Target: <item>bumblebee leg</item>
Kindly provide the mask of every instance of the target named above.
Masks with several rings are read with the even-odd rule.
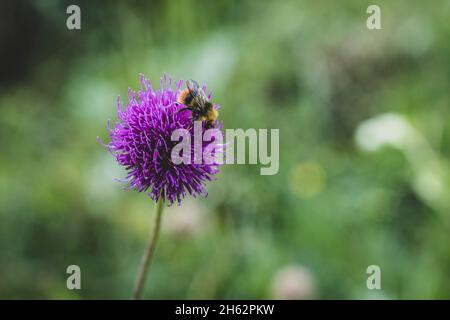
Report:
[[[187,129],[190,130],[194,127],[194,122],[198,120],[199,119],[199,115],[197,111],[198,110],[196,110],[192,108],[185,108],[191,111],[192,112],[191,123],[190,127]]]
[[[195,110],[191,107],[186,107],[184,108],[183,108],[177,111],[177,112],[181,112],[187,110],[191,111],[192,112]]]
[[[208,120],[205,124],[205,128],[206,130],[210,129],[214,127],[214,123],[209,121]]]

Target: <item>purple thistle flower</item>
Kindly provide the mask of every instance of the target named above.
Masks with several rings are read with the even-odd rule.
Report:
[[[147,191],[150,197],[155,201],[160,197],[170,205],[177,201],[179,205],[181,201],[188,193],[192,196],[202,195],[206,197],[205,182],[211,180],[218,171],[219,163],[215,162],[208,164],[203,161],[199,164],[193,162],[189,163],[174,164],[171,158],[171,150],[179,141],[171,141],[172,132],[177,129],[186,129],[193,135],[191,111],[177,112],[185,106],[176,103],[177,97],[183,84],[181,80],[175,84],[175,90],[173,89],[172,78],[165,75],[161,80],[161,90],[154,89],[146,78],[141,74],[141,88],[137,93],[129,89],[128,94],[128,101],[124,109],[119,97],[117,101],[118,113],[118,119],[113,128],[108,127],[110,134],[110,141],[106,146],[119,164],[127,170],[126,181],[129,189],[134,189],[140,192]],[[203,147],[215,141],[207,143],[203,142]],[[221,145],[217,144],[217,150],[221,150]],[[202,137],[205,129],[202,125]],[[194,148],[191,148],[193,160]]]

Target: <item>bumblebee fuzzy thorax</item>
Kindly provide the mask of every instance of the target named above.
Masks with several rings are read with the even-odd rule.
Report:
[[[195,121],[199,120],[206,122],[207,127],[213,127],[218,116],[218,112],[203,90],[199,86],[197,82],[193,80],[189,80],[191,81],[187,81],[187,89],[180,91],[177,100],[178,103],[186,106],[179,111],[188,110],[192,113],[192,120]]]
[[[189,89],[184,89],[186,90],[182,90],[179,95],[177,101],[179,103],[188,106],[192,106],[191,104],[193,99],[192,95],[190,93]]]

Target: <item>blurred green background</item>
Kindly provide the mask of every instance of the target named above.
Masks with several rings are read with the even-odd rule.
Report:
[[[216,181],[209,183],[207,199],[187,199],[180,207],[174,206],[164,212],[163,230],[146,286],[145,299],[222,298],[415,299],[450,298],[450,128],[449,124],[450,46],[450,2],[446,1],[241,1],[48,1],[3,1],[0,5],[0,298],[65,299],[129,299],[156,207],[147,195],[124,190],[112,179],[125,176],[109,153],[96,142],[97,135],[109,142],[105,121],[116,118],[116,96],[126,97],[128,87],[138,89],[140,72],[157,84],[163,71],[179,79],[193,78],[208,84],[220,109],[225,128],[280,128],[280,170],[276,176],[261,176],[257,165],[225,165]],[[371,3],[381,6],[382,30],[368,31],[366,9]],[[82,290],[66,289],[66,267],[73,264],[80,265]],[[81,30],[66,29],[66,7],[77,3],[81,9]],[[369,290],[366,286],[368,265],[381,267],[381,290]]]

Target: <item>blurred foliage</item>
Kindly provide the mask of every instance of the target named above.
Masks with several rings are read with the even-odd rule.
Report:
[[[129,298],[153,216],[154,205],[146,195],[124,190],[113,178],[125,176],[108,152],[97,143],[97,135],[107,142],[106,119],[116,119],[116,96],[126,97],[127,87],[138,88],[140,72],[157,84],[163,71],[178,79],[197,78],[214,91],[214,100],[222,105],[221,116],[226,128],[280,128],[280,170],[276,176],[259,176],[259,165],[225,165],[217,181],[209,183],[207,199],[189,200],[164,212],[164,230],[147,283],[145,298],[272,298],[278,271],[293,265],[309,271],[287,273],[313,277],[316,298],[367,299],[450,298],[450,160],[449,92],[450,68],[450,2],[381,1],[382,30],[368,31],[366,25],[368,1],[180,1],[49,1],[3,1],[0,6],[0,111],[0,299],[30,298],[55,299]],[[66,7],[75,2],[82,8],[82,30],[69,32],[66,27]],[[66,268],[75,263],[82,269],[82,291],[66,289]],[[366,289],[366,268],[374,263],[382,269],[382,291]]]

